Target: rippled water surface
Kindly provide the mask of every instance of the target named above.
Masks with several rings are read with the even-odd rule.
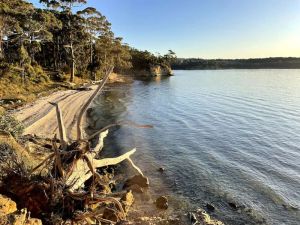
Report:
[[[161,189],[160,193],[167,192],[184,199],[194,207],[204,207],[207,202],[214,204],[217,208],[213,215],[229,224],[275,224],[300,225],[300,70],[217,70],[215,71],[175,71],[175,76],[163,79],[157,78],[150,81],[136,81],[132,84],[113,87],[99,97],[92,115],[96,121],[95,126],[100,127],[114,121],[129,120],[144,124],[152,124],[154,129],[139,129],[127,127],[120,128],[111,134],[111,140],[118,141],[118,148],[124,151],[136,146],[138,151],[133,158],[151,179],[153,188]],[[161,175],[156,171],[159,166],[166,167],[166,173]],[[235,202],[238,206],[237,211],[231,208],[227,202]],[[167,187],[158,187],[161,181]]]

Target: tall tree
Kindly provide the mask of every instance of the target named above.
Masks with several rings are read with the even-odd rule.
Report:
[[[64,46],[67,50],[69,52],[71,64],[70,66],[71,68],[70,82],[74,82],[75,72],[75,61],[76,63],[75,54],[75,50],[74,41],[76,34],[77,30],[75,28],[79,19],[76,15],[73,14],[73,10],[76,5],[81,4],[86,4],[86,0],[40,0],[40,2],[44,3],[49,7],[55,8],[59,8],[64,12],[61,12],[65,14],[65,18],[66,20],[64,25],[66,29],[66,36],[69,37],[65,40],[68,42],[64,44]]]
[[[84,27],[88,35],[89,39],[89,53],[90,57],[89,58],[90,60],[89,65],[90,75],[91,79],[92,79],[96,80],[96,76],[94,72],[95,68],[94,57],[94,47],[95,43],[99,36],[100,36],[110,31],[110,26],[111,24],[107,21],[105,16],[104,16],[94,8],[90,7],[89,7],[81,11],[78,11],[77,14],[81,16],[83,19]]]

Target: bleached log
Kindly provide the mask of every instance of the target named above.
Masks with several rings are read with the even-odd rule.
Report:
[[[67,147],[67,140],[65,127],[63,122],[62,113],[58,104],[59,103],[48,102],[52,105],[56,107],[56,112],[58,125],[60,138],[60,142],[63,150],[65,150]]]
[[[106,130],[100,133],[98,142],[96,146],[92,149],[92,153],[93,152],[97,154],[99,154],[103,147],[104,143],[104,139],[107,135],[109,130],[107,128]]]
[[[80,111],[79,114],[77,122],[77,140],[81,140],[83,138],[82,131],[82,126],[81,128],[82,120],[83,116],[86,111],[94,99],[100,92],[103,88],[108,79],[109,75],[113,72],[113,68],[115,67],[113,67],[108,71],[107,72],[105,76],[100,83],[95,91],[90,97],[84,105]]]
[[[78,159],[73,168],[72,172],[66,180],[66,185],[70,187],[69,188],[70,191],[74,191],[78,189],[84,185],[84,182],[88,180],[93,174],[90,169],[90,167],[87,162],[87,161],[83,159]],[[114,165],[115,165],[127,159],[133,154],[135,153],[136,149],[134,149],[120,156],[113,158],[109,158],[99,159],[101,160],[94,159],[94,153],[89,153],[85,154],[85,157],[89,160],[91,164],[94,169],[107,166]]]

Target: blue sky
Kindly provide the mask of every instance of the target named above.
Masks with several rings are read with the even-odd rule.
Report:
[[[148,50],[154,53],[159,52],[163,54],[169,49],[175,51],[179,57],[220,58],[244,58],[278,56],[296,56],[300,57],[300,0],[88,0],[87,6],[91,6],[97,8],[112,24],[112,29],[116,35],[123,37],[125,42],[139,49]],[[39,0],[28,0],[36,5]]]

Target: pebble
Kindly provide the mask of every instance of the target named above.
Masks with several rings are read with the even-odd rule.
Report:
[[[232,202],[228,202],[228,205],[232,208],[236,210],[238,208],[237,204]]]
[[[161,167],[157,170],[162,173],[165,171],[165,168],[163,167]]]
[[[215,206],[209,203],[208,204],[207,202],[206,207],[209,211],[214,211],[215,210]]]

